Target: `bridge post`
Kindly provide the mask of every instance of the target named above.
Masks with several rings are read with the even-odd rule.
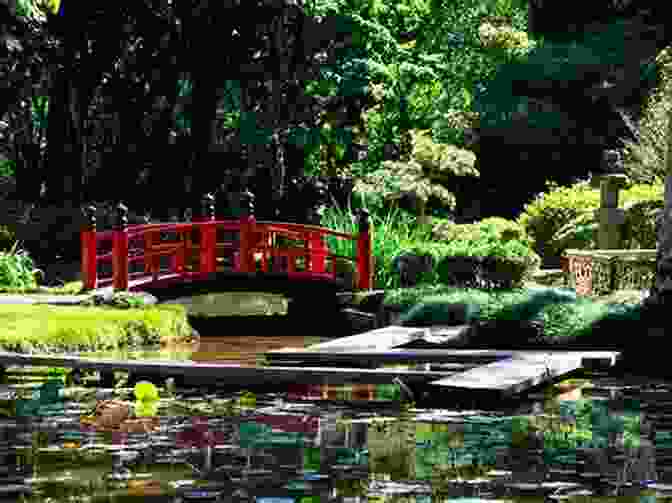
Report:
[[[145,273],[151,273],[155,282],[158,278],[159,264],[160,264],[158,256],[152,255],[153,251],[155,232],[151,231],[145,231],[144,235]],[[145,225],[151,224],[151,219],[147,216],[144,217]]]
[[[115,291],[124,290],[128,290],[128,233],[127,229],[128,217],[128,209],[121,201],[116,208],[117,211],[115,224],[113,232],[113,287]]]
[[[81,248],[81,261],[82,259],[81,269],[83,285],[84,290],[90,290],[95,289],[97,284],[96,227],[96,215],[95,217],[96,208],[93,204],[82,209],[85,219],[80,232]]]
[[[252,248],[254,229],[256,222],[254,214],[254,196],[249,190],[245,190],[241,195],[240,202],[241,207],[240,224],[240,245],[237,268],[239,272],[256,272],[256,266],[252,252]]]
[[[357,243],[357,255],[358,289],[363,290],[371,289],[373,286],[373,264],[372,245],[369,215],[367,209],[360,209],[358,220],[358,225],[359,231]]]
[[[216,272],[216,227],[213,223],[208,224],[207,222],[215,222],[215,197],[211,194],[205,194],[202,199],[201,203],[200,228],[201,245],[200,250],[200,272],[207,273],[212,273]]]
[[[310,268],[311,272],[322,273],[326,272],[326,254],[327,248],[323,240],[322,236],[319,232],[311,233],[310,246],[311,253],[310,258]]]

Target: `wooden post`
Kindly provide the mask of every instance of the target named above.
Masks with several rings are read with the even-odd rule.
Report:
[[[241,195],[240,202],[241,207],[240,226],[240,246],[236,269],[240,272],[256,272],[256,266],[253,255],[253,237],[256,220],[254,216],[254,196],[249,190],[245,190]]]
[[[128,290],[128,233],[127,229],[128,217],[128,209],[121,201],[116,208],[117,212],[115,225],[113,235],[113,287],[115,291],[124,290]]]
[[[185,269],[186,241],[186,232],[175,231],[177,239],[179,245],[176,250],[174,255],[172,264],[174,273],[183,273]]]
[[[326,272],[326,254],[327,248],[319,231],[311,234],[311,239],[310,243],[311,253],[310,262],[311,268],[311,272],[322,273]]]
[[[84,290],[91,290],[96,288],[97,284],[97,262],[96,239],[96,215],[95,217],[96,207],[93,205],[89,205],[81,211],[83,211],[85,220],[80,233],[82,265],[81,267],[83,286]]]
[[[357,243],[357,255],[358,289],[365,290],[373,288],[372,245],[369,217],[369,212],[365,209],[361,209],[359,215],[358,223],[359,229],[359,233]]]
[[[303,256],[304,262],[304,268],[305,272],[312,272],[312,258],[311,254],[312,250],[312,233],[307,233],[302,236],[304,239],[304,245],[303,247],[305,251],[305,255]]]
[[[200,271],[204,273],[212,273],[216,272],[216,227],[214,223],[215,219],[215,197],[211,194],[207,194],[202,198],[200,233],[201,238],[200,259]]]
[[[158,271],[154,270],[159,268],[154,266],[156,262],[153,256],[151,255],[153,246],[154,237],[154,233],[147,230],[143,233],[144,243],[144,267],[145,273],[153,273],[154,279],[155,281]],[[145,216],[145,225],[149,225],[151,222],[148,216]]]

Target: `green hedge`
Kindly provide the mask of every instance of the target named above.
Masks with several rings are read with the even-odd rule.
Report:
[[[436,279],[444,284],[477,287],[483,285],[478,281],[479,271],[483,273],[485,279],[495,288],[522,287],[522,282],[538,269],[541,259],[531,248],[532,241],[519,223],[496,217],[472,224],[453,224],[442,222],[433,228],[433,237],[440,242],[432,248],[440,253],[436,269]]]

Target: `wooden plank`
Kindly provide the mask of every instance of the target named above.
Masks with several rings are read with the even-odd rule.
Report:
[[[265,356],[270,360],[280,361],[327,362],[357,363],[362,362],[380,363],[401,362],[423,362],[456,363],[467,365],[485,365],[498,360],[509,359],[518,355],[535,357],[539,354],[549,354],[535,351],[468,350],[464,349],[416,349],[394,348],[386,350],[363,350],[346,352],[329,350],[311,351],[295,348],[288,348],[266,352]],[[616,361],[615,356],[619,353],[607,352],[580,352],[583,366],[598,364],[605,367],[613,366]]]
[[[157,360],[127,361],[83,358],[70,356],[40,355],[29,355],[5,352],[0,352],[0,365],[6,367],[10,365],[59,367],[89,369],[105,373],[114,371],[125,370],[138,375],[182,376],[212,383],[218,382],[227,385],[243,386],[261,384],[313,383],[318,384],[332,384],[358,382],[377,383],[392,383],[395,377],[407,382],[427,382],[452,375],[453,372],[421,371],[397,369],[371,369],[315,367],[247,367],[238,365]]]
[[[565,352],[555,351],[551,352],[521,351],[515,353],[512,358],[501,360],[443,379],[430,383],[431,386],[464,390],[482,390],[495,391],[505,395],[520,393],[528,389],[580,368],[586,363],[593,363],[598,360],[615,363],[621,353],[613,352],[585,352],[579,351]]]
[[[509,351],[483,350],[451,350],[429,349],[408,349],[394,348],[386,350],[364,350],[347,352],[322,350],[318,351],[309,351],[298,349],[289,348],[280,350],[270,351],[264,354],[269,360],[284,361],[288,360],[309,362],[322,361],[333,361],[353,363],[365,361],[377,363],[404,362],[412,361],[423,362],[457,363],[470,364],[487,364],[499,359],[507,359],[513,356],[515,352]]]
[[[306,350],[312,352],[325,350],[330,351],[349,352],[359,350],[383,350],[402,345],[422,337],[426,331],[422,328],[415,328],[395,326],[386,327],[351,336],[341,338],[307,347]]]

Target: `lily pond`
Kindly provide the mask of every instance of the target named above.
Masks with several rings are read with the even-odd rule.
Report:
[[[442,404],[442,409],[421,409],[407,400],[397,384],[334,386],[297,384],[272,393],[178,388],[170,379],[160,386],[140,382],[131,387],[125,374],[116,374],[115,388],[103,388],[95,372],[75,379],[63,369],[8,367],[0,386],[1,440],[0,501],[47,502],[206,501],[276,503],[343,502],[441,502],[585,500],[596,501],[652,501],[666,497],[672,432],[672,391],[667,384],[629,376],[588,373],[540,389],[513,406],[503,404],[478,409],[479,405]],[[167,359],[259,365],[261,353],[283,347],[304,347],[321,341],[317,337],[203,337],[192,346],[133,353],[85,355],[134,359]]]

